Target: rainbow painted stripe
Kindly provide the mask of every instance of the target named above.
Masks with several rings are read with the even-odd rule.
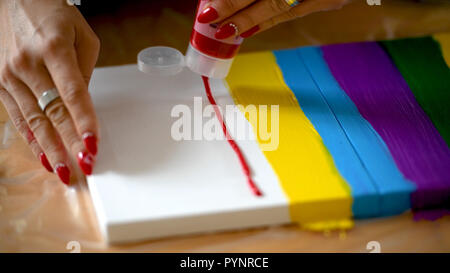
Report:
[[[279,179],[281,186],[289,200],[291,219],[310,229],[346,228],[352,225],[351,218],[365,218],[398,214],[410,209],[423,212],[448,212],[450,207],[450,154],[448,132],[450,124],[450,71],[448,66],[450,53],[450,34],[429,37],[377,43],[371,42],[300,48],[280,51],[243,54],[237,57],[229,76],[226,80],[235,103],[241,105],[279,105],[279,147],[275,151],[262,151]],[[259,120],[249,120],[257,136]],[[258,136],[259,145],[265,142]]]
[[[285,0],[286,3],[291,7],[293,7],[297,5],[301,2],[302,2],[302,0],[298,1],[300,0]]]

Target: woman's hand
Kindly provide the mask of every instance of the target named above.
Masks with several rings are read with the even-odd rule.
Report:
[[[260,32],[268,29],[280,23],[284,22],[316,12],[341,8],[345,4],[350,0],[254,0],[211,0],[198,17],[199,23],[216,23],[220,22],[220,26],[217,31],[215,37],[218,39],[225,39],[234,35],[239,35],[246,38]]]
[[[19,132],[27,141],[35,155],[49,171],[55,171],[63,182],[68,184],[70,180],[70,161],[65,147],[77,157],[80,167],[85,174],[91,174],[97,149],[98,125],[92,102],[88,93],[88,84],[98,56],[100,44],[98,39],[77,9],[64,0],[0,0],[0,98]],[[44,112],[37,104],[44,92],[55,88],[60,97],[48,104]]]

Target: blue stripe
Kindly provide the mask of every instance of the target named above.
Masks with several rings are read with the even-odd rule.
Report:
[[[300,58],[310,72],[319,90],[326,100],[334,115],[357,153],[360,160],[371,178],[371,181],[381,196],[380,213],[381,216],[392,215],[400,213],[410,208],[410,194],[415,190],[415,186],[403,176],[397,167],[385,143],[368,121],[363,118],[354,104],[337,82],[330,71],[320,48],[314,47],[300,48],[296,50]]]
[[[380,215],[380,198],[377,190],[353,147],[327,103],[310,73],[304,64],[296,50],[292,50],[274,51],[277,62],[283,74],[285,82],[295,95],[301,108],[322,138],[325,145],[332,156],[339,172],[348,183],[351,188],[353,200],[352,210],[355,218],[360,218],[371,217]]]

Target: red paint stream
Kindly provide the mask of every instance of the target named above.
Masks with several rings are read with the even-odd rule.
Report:
[[[257,186],[251,177],[250,169],[242,152],[239,147],[230,135],[228,131],[225,123],[223,119],[219,108],[213,96],[212,95],[208,77],[202,76],[203,81],[205,88],[206,94],[209,101],[213,107],[217,118],[220,123],[221,123],[223,132],[228,142],[231,147],[235,152],[239,159],[242,168],[247,179],[248,184],[252,191],[256,196],[262,196],[262,193]]]

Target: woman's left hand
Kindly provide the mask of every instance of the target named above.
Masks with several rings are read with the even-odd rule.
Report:
[[[350,0],[211,0],[197,18],[200,23],[216,23],[220,22],[220,26],[217,31],[215,37],[218,39],[225,39],[229,37],[239,35],[246,38],[281,23],[316,12],[335,9],[339,9]]]

